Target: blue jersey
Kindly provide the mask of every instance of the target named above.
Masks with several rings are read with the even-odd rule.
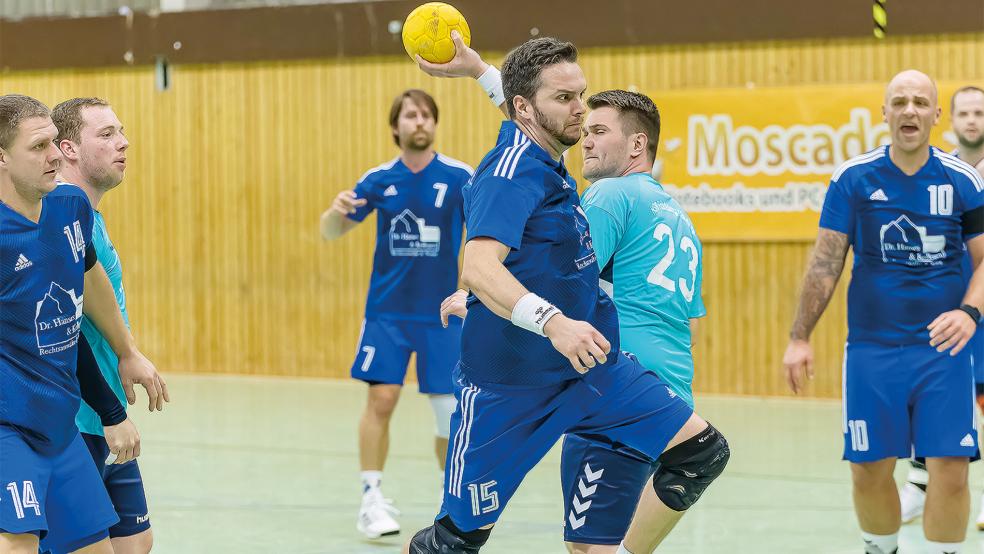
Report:
[[[503,263],[513,276],[525,287],[558,307],[568,318],[589,322],[611,342],[613,354],[619,350],[618,319],[614,304],[599,287],[599,271],[586,216],[582,210],[574,181],[561,161],[555,161],[511,122],[503,122],[496,145],[481,162],[472,181],[464,190],[468,240],[484,237],[493,239],[509,247],[510,251]],[[516,326],[495,314],[472,295],[462,333],[461,369],[470,381],[481,386],[539,387],[581,377],[566,358],[554,349],[548,339]],[[604,367],[596,367],[586,375],[604,371]],[[607,363],[614,363],[618,356],[610,355]]]
[[[915,175],[907,176],[890,159],[888,145],[845,162],[832,176],[820,220],[820,227],[847,234],[854,251],[853,272],[848,294],[848,340],[900,345],[926,343],[929,339],[927,327],[941,313],[958,308],[968,287],[962,264],[965,257],[965,242],[977,234],[964,229],[964,215],[984,205],[984,180],[971,166],[931,146],[929,160]]]
[[[98,260],[106,272],[113,287],[116,299],[125,323],[130,327],[126,305],[126,297],[122,282],[122,270],[120,258],[109,237],[103,217],[99,212],[95,212],[92,236],[92,245],[97,255]],[[83,317],[81,330],[92,350],[101,372],[125,409],[127,403],[119,374],[117,356],[108,342],[87,317]],[[88,404],[83,401],[76,417],[76,424],[81,432],[94,435],[103,435],[104,431],[100,418]]]
[[[701,296],[702,270],[702,247],[693,225],[683,208],[648,173],[636,173],[622,177],[598,180],[585,193],[582,201],[590,226],[603,282],[609,284],[612,298],[618,310],[622,348],[636,355],[643,367],[654,371],[688,404],[693,405],[691,388],[694,372],[691,344],[690,318],[704,317],[706,312]]]
[[[363,221],[373,210],[377,211],[377,238],[366,308],[366,319],[386,318],[439,323],[439,307],[444,298],[457,289],[458,257],[463,231],[462,188],[471,176],[472,167],[437,153],[430,164],[415,174],[398,158],[368,171],[359,181],[355,188],[356,195],[368,203],[349,216],[354,221]]]
[[[76,186],[60,185],[42,200],[42,212],[38,223],[32,222],[0,202],[0,423],[17,427],[34,448],[44,454],[55,454],[66,448],[77,433],[74,420],[81,399],[76,372],[77,343],[81,324],[86,245],[91,235],[93,220],[92,210],[85,194]]]

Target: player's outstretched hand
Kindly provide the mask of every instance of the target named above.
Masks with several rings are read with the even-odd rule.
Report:
[[[111,454],[106,461],[107,464],[122,464],[134,459],[140,455],[140,436],[135,426],[129,418],[117,425],[104,427],[104,435]]]
[[[135,352],[119,359],[119,371],[123,387],[129,404],[133,405],[136,401],[133,383],[141,384],[146,390],[149,398],[149,411],[163,411],[164,403],[170,401],[166,384],[163,378],[157,371],[156,367],[139,351]]]
[[[551,341],[554,348],[568,359],[575,370],[582,374],[586,373],[597,364],[604,364],[607,360],[607,355],[611,350],[611,345],[603,335],[587,322],[569,319],[561,313],[550,319],[544,327],[544,333]]]
[[[449,316],[453,315],[463,319],[467,316],[467,308],[466,304],[468,294],[467,290],[459,289],[444,300],[441,305],[440,315],[443,327],[448,328]]]
[[[332,204],[330,211],[335,212],[343,216],[356,213],[357,208],[366,205],[367,200],[358,198],[356,194],[353,190],[343,190],[337,195]]]
[[[787,382],[791,390],[796,394],[804,391],[808,379],[812,380],[814,377],[814,368],[813,366],[814,358],[812,346],[806,341],[800,340],[791,340],[783,357],[783,362]]]
[[[941,353],[949,349],[951,356],[956,356],[966,345],[976,332],[977,324],[970,315],[960,309],[945,312],[938,317],[927,327],[930,332],[930,345]]]
[[[455,56],[449,62],[441,64],[431,63],[416,54],[415,59],[421,69],[429,75],[437,77],[466,77],[479,78],[489,65],[484,62],[479,54],[464,43],[458,31],[452,31],[451,36],[455,46]]]

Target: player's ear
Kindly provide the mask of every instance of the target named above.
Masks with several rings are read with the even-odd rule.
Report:
[[[2,148],[0,148],[0,167],[5,168],[7,164],[7,154],[6,149]]]
[[[637,133],[633,135],[631,155],[634,158],[647,154],[648,136],[644,133]]]
[[[58,141],[56,145],[61,153],[65,158],[75,160],[78,156],[74,143],[67,139],[62,139],[61,141]]]
[[[513,105],[516,115],[524,117],[524,118],[533,119],[532,104],[525,98],[519,95],[513,96]]]
[[[886,106],[883,104],[881,109],[883,117],[883,122],[886,122],[887,124],[887,113]]]

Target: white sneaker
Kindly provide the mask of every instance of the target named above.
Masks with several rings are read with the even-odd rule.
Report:
[[[901,519],[903,524],[907,524],[913,522],[923,514],[926,494],[923,490],[907,481],[900,491],[901,513]]]
[[[982,495],[981,505],[981,509],[976,521],[977,529],[984,532],[984,495]]]
[[[378,489],[364,494],[357,522],[357,530],[370,539],[377,539],[384,536],[397,535],[400,531],[400,525],[393,517],[401,513],[392,504],[391,500],[384,498]]]

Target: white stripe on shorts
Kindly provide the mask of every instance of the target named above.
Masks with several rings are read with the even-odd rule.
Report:
[[[464,454],[469,444],[471,427],[474,419],[474,405],[475,399],[480,390],[472,384],[462,392],[461,408],[462,412],[461,419],[461,424],[455,435],[454,445],[452,450],[451,465],[448,469],[449,479],[449,493],[459,498],[461,494],[461,483],[463,478],[464,462]]]

